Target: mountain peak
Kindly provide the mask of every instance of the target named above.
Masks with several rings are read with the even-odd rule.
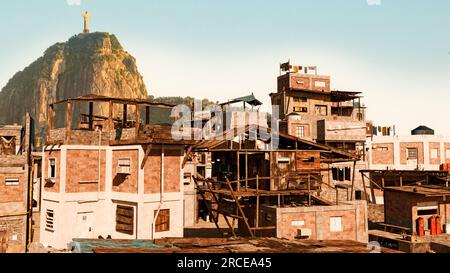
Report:
[[[47,49],[43,55],[23,70],[14,75],[0,93],[0,122],[8,124],[20,122],[28,111],[35,120],[37,131],[45,131],[48,109],[49,104],[59,100],[91,94],[95,94],[113,97],[126,98],[146,98],[148,94],[141,75],[138,71],[135,58],[126,52],[115,35],[104,32],[95,32],[93,33],[85,33],[73,36],[67,42],[54,44]],[[103,109],[96,109],[100,115]]]

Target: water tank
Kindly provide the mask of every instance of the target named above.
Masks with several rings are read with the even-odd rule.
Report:
[[[435,134],[434,130],[428,127],[424,126],[420,126],[410,132],[412,133],[410,134],[415,135],[433,135]]]

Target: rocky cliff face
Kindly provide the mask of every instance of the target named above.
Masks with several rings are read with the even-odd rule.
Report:
[[[124,98],[147,98],[146,88],[142,78],[137,69],[135,59],[124,50],[115,36],[107,33],[93,33],[91,34],[81,34],[73,37],[64,43],[57,43],[46,50],[44,55],[20,72],[16,73],[0,93],[0,122],[5,124],[20,123],[27,112],[34,118],[36,133],[42,135],[45,131],[49,104],[64,99],[90,94]]]

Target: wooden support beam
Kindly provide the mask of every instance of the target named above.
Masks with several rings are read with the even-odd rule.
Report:
[[[200,187],[198,182],[195,176],[194,177],[194,181],[196,185],[197,189],[197,192],[199,192],[203,200],[210,215],[212,217],[217,228],[222,235],[222,237],[225,237],[225,235],[222,231],[218,223],[218,221],[214,215],[212,209],[208,203],[206,197],[203,192],[203,191],[200,190]]]
[[[237,181],[238,179],[237,188],[238,193],[240,190],[240,183],[239,181],[241,180],[240,175],[240,155],[239,150],[237,153],[236,151],[237,161]]]
[[[184,157],[182,164],[182,168],[184,168],[189,158],[189,157],[192,153],[193,145],[189,146],[188,150],[185,156]]]
[[[122,124],[125,129],[127,122],[127,114],[128,116],[127,109],[127,104],[123,104],[123,116],[122,123],[124,124]]]
[[[109,101],[109,105],[108,122],[108,126],[109,130],[113,131],[114,129],[113,113],[114,103],[111,101]]]
[[[89,102],[89,112],[88,119],[89,125],[88,125],[89,130],[93,130],[93,123],[94,107],[93,102]]]
[[[145,111],[145,124],[148,125],[150,124],[150,107],[148,106],[146,106]]]
[[[356,168],[356,161],[355,159],[353,166],[352,184],[351,191],[351,196],[350,200],[354,201],[355,188],[354,190],[355,184]]]
[[[245,190],[248,191],[248,151],[245,151]]]
[[[312,205],[311,194],[311,177],[312,176],[308,175],[308,206],[311,206]]]
[[[232,226],[227,217],[227,215],[223,214],[222,214],[228,226],[229,226],[232,233],[235,238],[236,236],[234,229],[234,226]],[[218,204],[220,203],[215,193],[212,193],[212,195],[216,203]],[[213,189],[210,183],[206,182],[206,186],[207,185],[209,190],[212,191],[213,191]],[[217,221],[217,223],[219,219],[217,214]],[[245,217],[243,214],[242,217]],[[239,217],[238,214],[237,217]],[[234,217],[233,218],[234,220]]]
[[[139,135],[140,123],[140,116],[139,105],[137,104],[134,106],[136,107],[135,112],[135,120],[136,118],[135,127],[135,136],[137,139]]]
[[[72,106],[72,102],[70,101],[68,101],[66,105],[67,106],[66,111],[66,133],[65,137],[66,141],[70,138],[71,132],[71,120]]]
[[[149,156],[152,149],[153,144],[149,144],[146,149],[146,150],[143,160],[141,164],[141,169],[144,169],[146,162]]]
[[[255,235],[258,235],[257,231],[259,227],[259,221],[260,207],[260,203],[259,186],[259,175],[257,175],[256,186],[256,194],[257,192],[256,199],[256,213],[255,226],[256,228]]]
[[[365,180],[365,175],[366,174],[362,173],[362,180],[364,189],[365,199],[365,200],[370,201],[368,200],[367,199],[367,195],[368,197],[367,190]],[[369,201],[368,203],[370,203]]]
[[[232,186],[229,180],[227,178],[227,184],[231,195],[235,201],[239,211],[242,217],[251,237],[254,238],[255,236],[253,231],[250,226],[248,222],[248,220],[240,204],[239,200],[234,193]]]

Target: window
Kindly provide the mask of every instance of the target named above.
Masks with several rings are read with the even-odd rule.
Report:
[[[158,216],[156,220],[155,227],[155,232],[160,232],[169,231],[170,229],[170,210],[168,209],[164,209],[166,210],[160,210]],[[157,211],[156,210],[155,213],[155,217],[157,213]]]
[[[49,159],[48,163],[49,161],[48,174],[48,178],[56,178],[56,159],[54,158],[49,158]]]
[[[342,168],[338,168],[334,167],[336,168],[332,168],[332,177],[334,181],[338,181],[342,182],[347,181],[351,181],[351,168],[349,167]]]
[[[450,149],[446,149],[446,158],[450,158]]]
[[[121,158],[123,159],[119,159],[118,164],[118,173],[121,174],[130,174],[131,172],[131,159],[129,158]]]
[[[303,163],[314,163],[315,161],[315,157],[311,156],[309,157],[303,157],[302,160]]]
[[[411,159],[413,160],[418,158],[418,152],[417,148],[407,148],[407,159]]]
[[[202,164],[206,164],[207,162],[206,154],[202,154],[200,157],[200,159],[199,163]]]
[[[327,116],[328,112],[327,114],[327,108],[328,110],[327,106],[323,105],[316,105],[315,108],[315,114],[318,115],[323,116]]]
[[[277,162],[279,163],[277,164],[289,164],[290,162],[290,158],[286,157],[282,157],[284,158],[278,158]]]
[[[130,235],[133,235],[134,231],[134,207],[117,205],[116,214],[116,231],[122,233]]]
[[[431,149],[431,158],[433,159],[437,159],[438,157],[438,149]]]
[[[315,87],[320,87],[325,88],[326,86],[326,82],[322,81],[315,81]]]
[[[300,138],[305,136],[305,127],[303,126],[297,126],[296,131],[297,138],[298,137]]]
[[[54,215],[54,210],[48,209],[46,211],[46,222],[45,229],[48,231],[53,232],[54,230],[54,219],[55,213]]]
[[[18,186],[19,184],[19,179],[17,178],[6,178],[5,183],[6,181],[6,186]]]
[[[308,112],[308,108],[306,107],[294,107],[294,112],[306,113]]]
[[[365,118],[364,117],[363,113],[357,113],[357,118],[360,122],[361,121]]]
[[[438,210],[438,206],[431,206],[427,207],[419,207],[417,210],[417,215],[420,216],[424,216],[437,215],[439,214]]]
[[[418,210],[418,216],[423,216],[436,215],[438,214],[438,210],[436,209],[432,209],[428,210]]]
[[[293,226],[303,226],[305,225],[305,221],[303,220],[295,220],[297,221],[292,221],[291,224]]]
[[[355,193],[355,199],[358,200],[362,200],[363,192],[360,190],[356,190]]]
[[[342,232],[343,230],[342,221],[342,217],[330,217],[330,231],[333,232]]]
[[[293,98],[294,102],[304,102],[304,103],[308,101],[309,100],[305,97],[295,97]]]
[[[385,152],[389,150],[388,147],[377,147],[376,150],[381,152]]]

